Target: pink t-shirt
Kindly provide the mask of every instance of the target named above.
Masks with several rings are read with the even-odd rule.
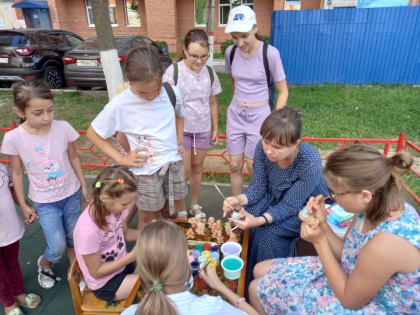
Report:
[[[88,286],[92,290],[96,290],[101,288],[112,278],[123,271],[124,267],[100,279],[96,279],[91,276],[87,268],[82,256],[100,252],[102,262],[114,261],[119,259],[127,254],[123,230],[123,222],[128,214],[128,210],[124,210],[118,218],[112,214],[106,216],[106,220],[109,230],[105,231],[99,228],[93,220],[90,214],[89,205],[79,217],[73,232],[74,246],[77,260],[82,271],[85,280]]]
[[[269,99],[267,80],[263,59],[263,44],[261,41],[258,50],[251,56],[247,57],[243,56],[239,48],[236,49],[232,64],[230,66],[230,54],[233,46],[229,46],[226,50],[225,57],[225,69],[227,73],[231,73],[234,80],[235,87],[234,90],[234,98],[242,102],[254,103],[264,101]],[[268,44],[267,55],[271,77],[275,83],[280,82],[286,79],[282,63],[278,49]]]
[[[181,92],[185,109],[184,122],[184,132],[195,133],[207,132],[211,130],[211,114],[210,110],[209,97],[221,93],[222,89],[217,75],[212,68],[214,79],[212,86],[210,76],[207,66],[203,66],[198,74],[192,71],[185,65],[184,60],[181,60],[178,64],[178,75],[177,86]],[[174,78],[174,69],[172,64],[167,69],[163,77],[163,81],[175,85]]]
[[[40,203],[49,203],[62,200],[74,194],[80,187],[79,181],[70,163],[67,151],[68,149],[68,143],[74,142],[79,136],[76,130],[66,121],[53,120],[50,131],[44,135],[34,135],[29,133],[21,126],[6,133],[2,144],[1,151],[3,154],[19,156],[23,163],[27,172],[29,180],[29,191],[28,195],[31,200]]]
[[[3,247],[12,244],[20,239],[23,235],[25,230],[23,221],[19,216],[16,210],[12,195],[9,187],[13,187],[12,182],[8,168],[4,164],[0,164],[0,233],[0,247]]]

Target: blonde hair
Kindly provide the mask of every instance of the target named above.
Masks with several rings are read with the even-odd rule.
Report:
[[[159,57],[154,51],[146,47],[137,47],[130,50],[127,56],[126,61],[124,65],[124,80],[128,80],[131,84],[134,82],[143,82],[147,83],[154,80],[161,82],[164,71]]]
[[[148,293],[143,299],[136,311],[136,315],[178,315],[176,308],[166,295],[168,288],[185,285],[190,276],[190,269],[187,254],[187,241],[183,232],[177,225],[169,221],[161,219],[150,223],[143,228],[137,240],[137,269],[139,273],[140,281],[142,288]],[[158,281],[162,286],[162,291],[151,290],[154,282]]]
[[[125,166],[112,166],[103,170],[96,178],[93,183],[92,190],[92,202],[89,209],[92,218],[97,226],[101,229],[106,230],[107,226],[106,217],[108,212],[102,201],[101,202],[100,197],[103,193],[113,199],[120,198],[123,194],[137,191],[137,182],[133,173]]]
[[[355,143],[331,154],[323,171],[326,178],[335,185],[342,186],[353,192],[358,192],[363,190],[367,190],[373,193],[373,197],[366,214],[367,219],[374,224],[379,223],[390,216],[390,212],[399,210],[402,208],[404,200],[400,193],[401,183],[397,168],[403,169],[407,169],[412,165],[413,161],[412,156],[404,152],[396,154],[390,158],[385,157],[380,151],[371,145],[360,143]]]

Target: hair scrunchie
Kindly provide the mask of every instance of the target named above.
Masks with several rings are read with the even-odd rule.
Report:
[[[157,281],[153,281],[153,284],[151,289],[150,290],[152,293],[153,291],[158,293],[162,291],[163,287],[163,284],[160,282],[156,280]]]

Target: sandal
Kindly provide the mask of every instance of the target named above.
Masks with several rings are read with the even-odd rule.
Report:
[[[188,215],[187,211],[183,210],[184,211],[180,211],[178,212],[176,217],[178,218],[176,219],[181,219],[183,217],[187,217]]]
[[[203,212],[202,211],[202,207],[198,204],[194,205],[193,205],[190,210],[190,214],[196,219],[203,219],[205,222],[206,218],[206,214]],[[201,212],[195,214],[194,211],[195,211],[198,210]]]
[[[4,314],[8,315],[25,315],[22,310],[18,307],[17,307],[13,309],[13,310]]]
[[[59,277],[55,276],[54,272],[50,269],[44,269],[41,264],[41,260],[44,255],[41,255],[38,259],[37,263],[38,265],[38,281],[41,287],[46,289],[50,289],[51,288],[55,285],[55,281],[59,281],[62,279]]]
[[[22,303],[19,303],[20,306],[31,309],[38,307],[41,302],[40,296],[37,295],[33,293],[28,293],[30,294],[27,294]],[[34,302],[37,298],[39,299],[38,302]]]

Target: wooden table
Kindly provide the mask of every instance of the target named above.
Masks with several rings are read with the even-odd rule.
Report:
[[[225,278],[224,279],[222,267],[219,265],[217,268],[217,272],[220,278],[225,285],[238,295],[242,297],[244,296],[245,288],[246,260],[248,248],[248,239],[249,237],[248,230],[243,231],[237,228],[234,232],[238,232],[239,242],[242,246],[242,250],[241,257],[244,263],[240,278],[236,280],[229,280]],[[215,295],[220,295],[218,292],[208,287],[204,280],[199,277],[197,277],[194,282],[193,288],[190,290],[194,293],[200,296],[204,294]],[[144,295],[144,293],[141,288],[140,280],[138,280],[131,291],[129,296],[125,302],[124,309],[127,308],[134,303],[138,303]],[[188,228],[186,220],[172,220],[176,223],[183,229],[185,233]],[[200,239],[200,241],[205,241],[210,242],[212,240],[205,236],[205,239]],[[221,257],[222,255],[220,249],[218,249]]]

